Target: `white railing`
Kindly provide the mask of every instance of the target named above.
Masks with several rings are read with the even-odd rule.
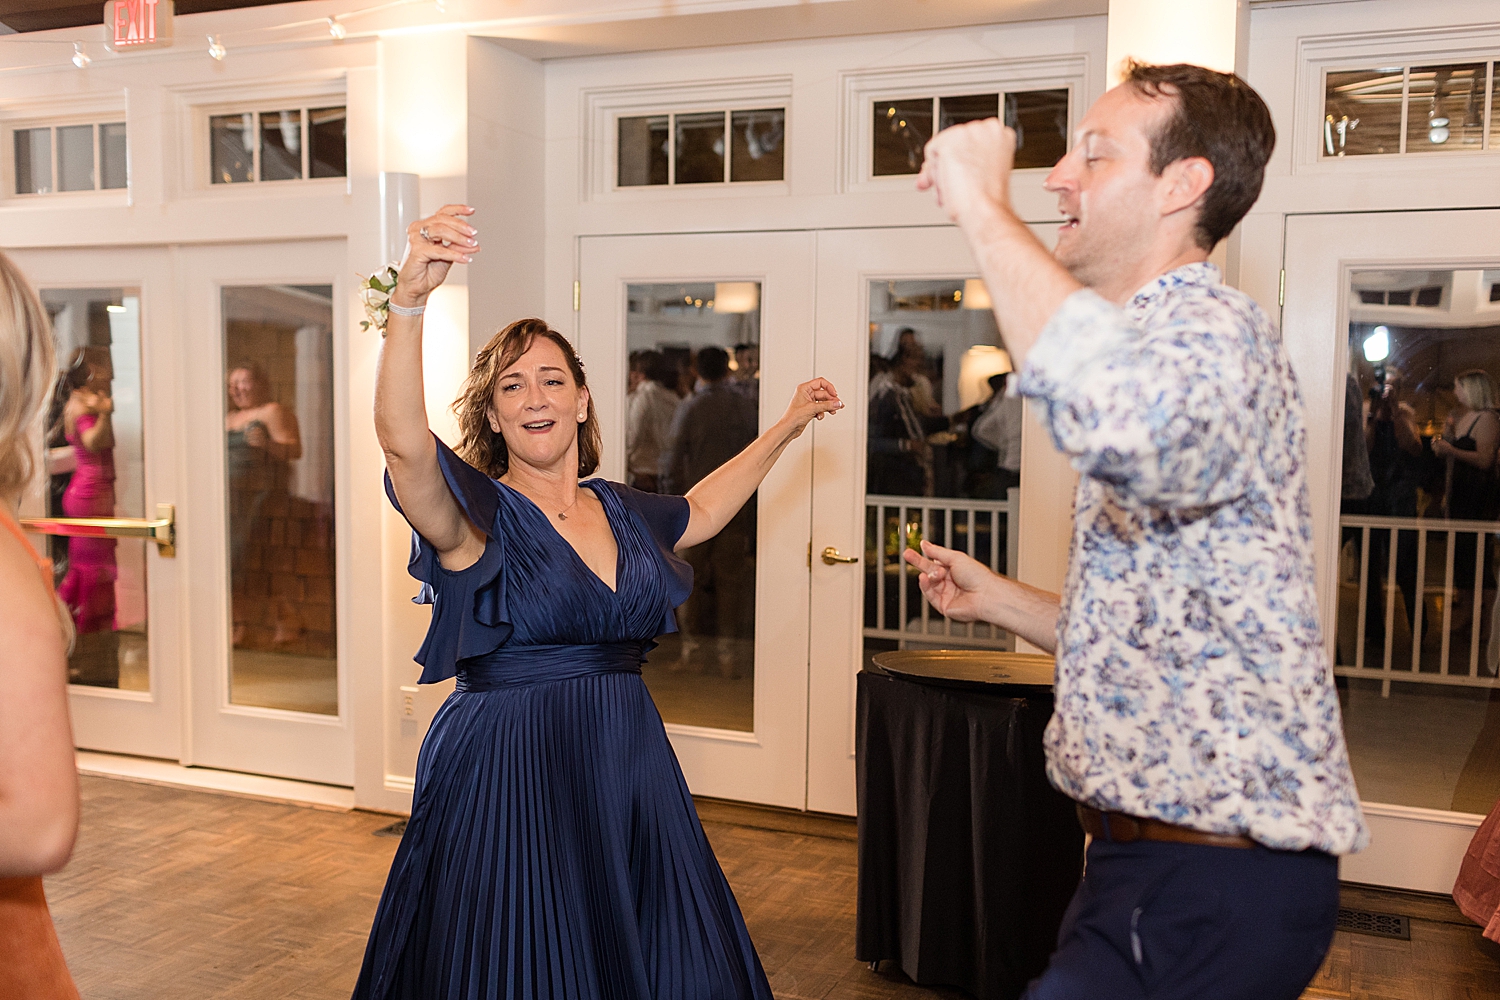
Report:
[[[1014,576],[1016,571],[1019,489],[1010,489],[1004,501],[874,495],[866,495],[864,637],[897,640],[902,648],[976,648],[1014,650],[1014,639],[1008,632],[987,624],[954,622],[937,613],[920,594],[915,570],[900,556],[903,550],[924,538],[965,552],[999,573]]]
[[[1496,616],[1500,603],[1490,590],[1492,608],[1485,608],[1486,552],[1491,533],[1500,532],[1500,522],[1369,516],[1342,516],[1335,675],[1382,680],[1382,694],[1389,696],[1391,681],[1487,688],[1500,688],[1500,677],[1495,676],[1500,650]],[[1453,618],[1460,591],[1469,591],[1464,610],[1470,612],[1467,642],[1455,660]],[[1430,600],[1439,608],[1441,632],[1437,650],[1423,639]],[[1455,562],[1462,546],[1474,548],[1472,579],[1455,580]],[[1366,627],[1376,613],[1383,625],[1376,655],[1380,665],[1369,664],[1370,642]],[[1429,553],[1436,548],[1442,551],[1441,573],[1429,565]],[[1487,617],[1491,636],[1481,650],[1481,636]],[[1414,595],[1408,608],[1402,584]],[[1371,565],[1376,550],[1384,565]]]

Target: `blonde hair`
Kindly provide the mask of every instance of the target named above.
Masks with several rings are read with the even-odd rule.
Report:
[[[55,374],[55,352],[48,317],[32,286],[7,256],[0,251],[0,495],[15,496],[30,486],[40,466],[40,448],[45,408],[52,391]]]
[[[588,388],[583,366],[569,341],[539,318],[516,320],[494,335],[488,344],[480,351],[453,407],[461,432],[461,442],[456,450],[463,460],[496,480],[508,472],[509,456],[504,437],[489,426],[488,414],[500,376],[525,354],[538,337],[550,340],[560,348],[577,388]],[[602,449],[602,437],[591,394],[585,420],[578,428],[578,477],[587,477],[597,469]]]
[[[1473,369],[1461,373],[1454,378],[1454,391],[1458,401],[1470,410],[1488,410],[1496,408],[1498,395],[1494,381],[1488,373],[1481,369]]]

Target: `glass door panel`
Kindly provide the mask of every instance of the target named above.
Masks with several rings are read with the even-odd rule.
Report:
[[[1500,531],[1500,415],[1500,339],[1500,314],[1490,299],[1500,285],[1500,269],[1356,270],[1348,275],[1348,348],[1341,476],[1336,665],[1352,762],[1362,797],[1378,802],[1475,814],[1485,814],[1500,795],[1500,638],[1497,630],[1496,546]]]
[[[226,484],[231,608],[229,701],[233,704],[329,715],[338,715],[338,670],[335,610],[332,289],[330,285],[224,287],[221,308],[224,342]]]
[[[142,518],[146,517],[141,379],[140,289],[136,288],[100,288],[92,289],[43,289],[40,294],[52,323],[61,368],[47,420],[47,462],[46,517],[59,519]],[[113,537],[102,533],[96,536],[48,535],[47,553],[53,562],[58,593],[70,609],[77,634],[69,659],[69,684],[142,693],[150,689],[147,616],[146,539]]]
[[[629,361],[627,377],[626,456],[630,486],[649,492],[682,495],[759,435],[760,282],[633,283],[627,285],[626,338]],[[695,569],[694,593],[677,612],[679,632],[662,637],[643,673],[664,722],[746,732],[754,729],[756,546],[756,497],[715,538],[680,553]]]
[[[900,649],[967,648],[1014,649],[1011,636],[986,624],[960,624],[943,619],[922,599],[916,578],[901,553],[925,540],[964,550],[999,573],[1014,573],[1016,552],[1010,542],[1020,498],[1022,407],[1020,398],[1006,395],[1011,366],[981,281],[959,276],[950,278],[880,279],[868,283],[869,376],[866,385],[863,632],[865,661],[880,651]]]

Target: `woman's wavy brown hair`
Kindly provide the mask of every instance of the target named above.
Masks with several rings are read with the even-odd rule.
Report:
[[[0,252],[0,495],[17,494],[30,486],[39,467],[42,424],[56,374],[54,346],[47,314],[29,282],[5,255]]]
[[[538,337],[549,339],[560,348],[577,388],[587,389],[584,367],[569,341],[539,318],[527,318],[513,322],[500,331],[481,349],[453,407],[462,435],[457,451],[463,460],[496,480],[509,470],[509,453],[503,436],[491,428],[488,415],[500,376],[528,351]],[[578,428],[578,474],[581,479],[597,470],[602,449],[602,437],[591,393],[586,419]]]

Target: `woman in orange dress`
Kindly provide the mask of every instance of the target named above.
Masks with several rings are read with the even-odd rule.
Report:
[[[67,970],[43,894],[42,875],[59,870],[69,858],[78,826],[79,798],[68,710],[66,647],[71,634],[71,618],[52,593],[52,568],[30,545],[16,522],[19,500],[40,468],[41,421],[54,376],[54,352],[46,316],[32,288],[4,255],[0,253],[0,670],[7,696],[0,700],[0,999],[77,1000],[78,993]]]

